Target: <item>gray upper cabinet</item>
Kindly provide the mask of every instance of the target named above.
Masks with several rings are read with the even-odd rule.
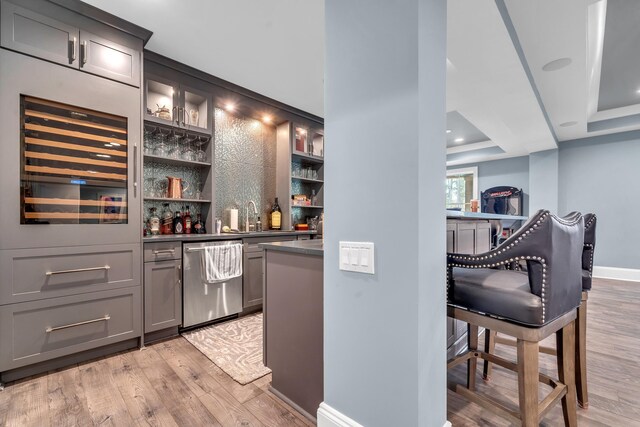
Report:
[[[140,85],[141,67],[141,51],[127,46],[73,25],[49,17],[6,1],[2,1],[1,30],[1,43],[2,47],[79,70],[137,87]],[[58,14],[68,18],[68,11]],[[122,39],[121,35],[114,35],[114,39]],[[92,26],[98,29],[97,24]]]
[[[173,69],[153,61],[145,61],[144,101],[146,108],[145,120],[152,122],[181,128],[185,130],[211,134],[213,127],[213,97],[211,91],[204,83]]]
[[[140,83],[140,52],[135,50],[98,36],[84,30],[80,30],[80,70],[138,87]]]
[[[1,5],[1,45],[5,48],[17,51],[66,66],[78,68],[78,47],[79,29],[9,2],[3,1]]]

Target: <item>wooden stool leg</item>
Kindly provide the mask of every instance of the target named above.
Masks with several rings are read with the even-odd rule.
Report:
[[[539,363],[538,356],[539,346],[538,342],[531,342],[518,339],[517,344],[518,385],[519,389],[519,397],[520,417],[523,427],[537,427],[539,424],[538,382],[539,378]]]
[[[490,354],[494,354],[495,348],[495,341],[497,333],[488,329],[485,329],[485,333],[484,338],[485,339],[484,346],[484,352]],[[492,370],[492,366],[490,362],[484,359],[483,374],[483,378],[485,381],[489,381],[491,377]]]
[[[575,341],[576,349],[576,369],[575,376],[578,404],[583,408],[587,410],[588,406],[587,375],[586,356],[586,342],[587,300],[583,299],[581,304],[578,308],[578,313],[575,326],[576,332],[576,343]]]
[[[565,426],[572,427],[577,426],[577,411],[576,400],[575,377],[575,320],[556,333],[557,349],[557,362],[558,366],[559,380],[567,386],[567,393],[562,399],[563,414],[565,422]]]
[[[469,390],[474,391],[476,382],[475,383],[477,368],[477,357],[471,357],[467,363],[467,386]],[[467,323],[467,337],[468,347],[469,351],[477,351],[478,347],[478,326]]]

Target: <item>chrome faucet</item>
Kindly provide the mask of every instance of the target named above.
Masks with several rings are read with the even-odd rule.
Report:
[[[256,205],[254,201],[251,200],[247,203],[246,208],[246,215],[245,220],[246,218],[245,225],[245,231],[249,231],[250,222],[249,219],[249,205],[253,205],[253,210],[255,217],[258,214]]]

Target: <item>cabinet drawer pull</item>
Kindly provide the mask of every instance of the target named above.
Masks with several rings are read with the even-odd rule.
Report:
[[[175,250],[173,249],[166,249],[164,250],[155,250],[153,251],[154,255],[169,254],[174,254],[175,252]]]
[[[45,330],[46,333],[50,333],[59,330],[75,327],[88,324],[95,323],[103,321],[107,321],[110,320],[110,315],[105,315],[104,317],[96,319],[80,322],[61,326],[53,327],[47,327]]]
[[[105,270],[109,270],[110,266],[108,265],[104,265],[106,266],[77,269],[65,270],[55,271],[51,271],[45,272],[46,276],[50,276],[58,274],[74,273],[81,272],[92,271]]]
[[[87,57],[88,53],[87,48],[87,42],[86,40],[81,42],[81,66],[84,66],[87,62]]]

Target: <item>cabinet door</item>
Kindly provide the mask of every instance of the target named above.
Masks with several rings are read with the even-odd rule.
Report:
[[[487,252],[490,250],[491,232],[491,224],[488,222],[478,222],[476,225],[476,246],[475,253],[478,254]]]
[[[154,262],[145,263],[144,286],[144,305],[145,333],[153,332],[167,328],[180,325],[182,320],[181,274],[181,260],[170,260],[172,261]]]
[[[179,98],[179,87],[177,83],[163,76],[150,71],[154,69],[153,63],[145,63],[149,64],[145,70],[144,93],[144,104],[147,108],[143,119],[161,124],[179,126],[180,121],[178,112]]]
[[[455,238],[457,228],[457,224],[455,223],[447,223],[447,229],[446,234],[447,232],[446,243],[446,249],[448,253],[456,253]]]
[[[1,23],[0,27],[2,47],[20,52],[69,67],[78,68],[78,43],[79,29],[15,5],[6,1],[2,1],[1,8]]]
[[[141,157],[138,149],[141,133],[140,89],[0,48],[0,111],[4,112],[0,117],[2,156],[0,160],[0,182],[8,183],[2,189],[4,203],[0,203],[0,216],[6,225],[0,232],[0,249],[38,248],[100,244],[141,243],[141,206],[138,185]]]
[[[264,274],[263,267],[263,263],[264,251],[259,251],[253,252],[245,251],[244,256],[243,281],[243,308],[251,307],[262,304],[263,300],[263,278]]]
[[[80,69],[89,73],[101,76],[137,87],[139,87],[140,81],[140,53],[133,49],[126,47],[83,30],[80,30]]]
[[[456,253],[467,254],[471,254],[475,253],[476,230],[476,226],[474,222],[459,222],[457,225],[457,229],[455,237],[455,245]]]
[[[179,114],[180,122],[180,126],[190,130],[211,133],[212,129],[212,98],[210,94],[188,86],[183,84],[180,91],[181,100],[180,101],[180,110]]]

